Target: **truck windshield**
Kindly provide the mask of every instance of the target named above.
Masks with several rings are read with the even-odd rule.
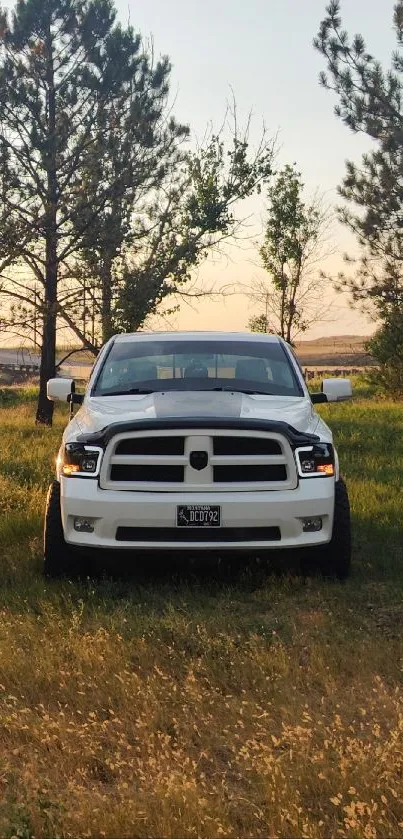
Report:
[[[138,340],[117,342],[112,347],[104,362],[92,391],[93,395],[106,396],[174,390],[194,391],[227,390],[271,395],[302,396],[303,392],[286,351],[279,342],[227,341],[202,340],[177,341],[159,340]]]

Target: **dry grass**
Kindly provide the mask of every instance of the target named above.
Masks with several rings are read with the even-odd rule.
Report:
[[[262,564],[231,572],[217,567],[143,567],[124,577],[50,583],[40,576],[40,532],[43,498],[63,420],[60,414],[52,431],[35,429],[29,401],[0,410],[2,441],[0,453],[0,540],[2,585],[0,591],[0,835],[6,837],[86,836],[127,837],[241,836],[248,837],[403,837],[403,615],[402,442],[403,406],[362,400],[354,404],[322,409],[336,430],[352,498],[354,517],[355,557],[353,577],[345,586],[293,575],[273,576]]]
[[[302,340],[296,342],[296,351],[299,359],[302,366],[334,366],[341,367],[346,366],[347,368],[356,367],[369,366],[374,363],[368,354],[365,349],[365,345],[369,338],[364,336],[333,336],[325,337],[313,340]]]

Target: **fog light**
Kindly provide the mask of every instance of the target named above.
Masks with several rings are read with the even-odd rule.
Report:
[[[316,517],[314,518],[307,518],[301,519],[303,526],[303,532],[319,532],[322,528],[322,518]]]
[[[74,529],[79,532],[91,533],[94,532],[94,520],[92,519],[81,517],[76,517],[74,520]]]

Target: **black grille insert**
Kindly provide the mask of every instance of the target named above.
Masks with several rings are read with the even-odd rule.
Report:
[[[276,440],[259,438],[253,438],[238,436],[232,436],[224,437],[218,436],[214,438],[214,455],[221,455],[275,455],[282,454],[282,450],[280,444]]]
[[[149,482],[172,483],[180,483],[184,481],[184,467],[179,465],[131,465],[112,465],[110,480],[113,482]]]
[[[184,437],[180,436],[162,436],[160,437],[140,437],[128,438],[120,441],[117,446],[115,453],[118,455],[184,455]]]
[[[236,465],[214,466],[214,483],[237,483],[260,482],[281,482],[287,480],[287,471],[285,465]]]
[[[150,527],[118,527],[116,534],[116,541],[141,542],[175,542],[179,543],[194,542],[198,543],[215,542],[226,543],[224,542],[281,541],[281,533],[279,527],[223,528],[178,528],[162,527],[158,528]]]

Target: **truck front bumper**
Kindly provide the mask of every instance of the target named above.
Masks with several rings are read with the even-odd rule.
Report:
[[[61,513],[66,542],[79,547],[123,550],[212,551],[303,548],[309,546],[329,543],[332,534],[334,507],[334,479],[329,477],[302,479],[295,490],[255,492],[193,492],[189,493],[112,491],[100,489],[96,479],[86,478],[61,477]],[[185,504],[199,505],[212,504],[221,506],[221,528],[209,528],[207,535],[206,528],[186,528],[186,541],[178,533],[184,529],[176,527],[177,506]],[[304,520],[308,518],[322,518],[322,528],[316,532],[304,532]],[[128,541],[117,540],[118,528],[135,528],[135,539]],[[75,526],[77,518],[89,519],[94,532],[79,532]],[[257,537],[260,528],[277,528],[277,537],[268,539]],[[141,528],[147,528],[146,538],[142,538]],[[229,534],[228,528],[237,536],[228,540]]]

